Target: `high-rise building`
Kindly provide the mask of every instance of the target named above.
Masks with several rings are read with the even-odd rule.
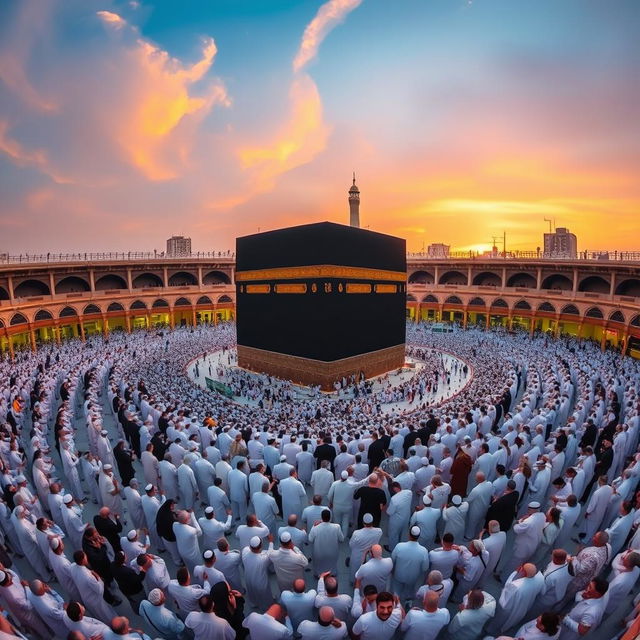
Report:
[[[355,171],[353,177],[353,183],[349,191],[350,222],[350,226],[359,228],[360,226],[359,212],[360,196],[360,191],[356,185],[355,176]]]
[[[183,257],[191,255],[191,238],[180,236],[173,236],[166,241],[166,253],[167,257]]]
[[[549,258],[562,258],[577,259],[577,238],[575,234],[569,232],[568,228],[559,227],[552,233],[544,233],[544,257]]]
[[[449,258],[450,246],[442,243],[433,243],[427,246],[427,256],[430,258]]]

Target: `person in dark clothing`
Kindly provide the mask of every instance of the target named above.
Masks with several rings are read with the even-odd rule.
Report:
[[[403,457],[406,459],[408,455],[409,448],[415,445],[416,433],[414,428],[410,424],[409,429],[409,433],[405,436],[403,444]]]
[[[117,605],[122,602],[111,593],[109,587],[113,579],[113,575],[111,571],[111,564],[108,553],[107,544],[107,540],[100,535],[94,527],[87,527],[83,533],[82,544],[82,550],[86,556],[89,567],[101,577],[104,583],[104,599],[108,604]]]
[[[230,589],[229,585],[225,582],[218,582],[211,587],[210,596],[214,605],[214,611],[217,616],[226,620],[236,633],[236,640],[243,640],[248,636],[249,632],[242,624],[244,620],[244,605],[245,601],[240,592]]]
[[[598,477],[607,474],[613,462],[614,454],[612,446],[612,440],[605,437],[602,441],[602,445],[600,450],[596,457],[598,461],[597,461],[594,472],[594,477]]]
[[[319,469],[323,460],[328,460],[330,463],[331,471],[334,472],[334,461],[337,455],[336,448],[330,443],[332,442],[330,437],[323,437],[323,444],[317,447],[313,454],[317,461],[317,469]]]
[[[133,455],[131,450],[125,448],[125,441],[120,440],[116,445],[113,451],[114,457],[116,462],[123,486],[128,486],[129,482],[135,477],[135,471],[133,467]]]
[[[177,515],[175,512],[175,501],[169,497],[159,508],[156,517],[156,528],[159,536],[170,543],[176,543],[176,537],[173,528],[173,523],[177,521]]]
[[[120,590],[127,599],[136,613],[138,613],[140,602],[145,598],[144,581],[146,572],[142,569],[138,572],[133,569],[125,563],[125,555],[121,550],[115,554],[115,559],[111,564],[111,572]]]
[[[519,499],[519,493],[516,489],[516,484],[514,480],[509,480],[506,486],[505,493],[500,497],[494,500],[487,511],[485,523],[485,527],[488,531],[488,524],[490,520],[496,520],[500,525],[501,531],[509,531],[517,514],[517,507]]]
[[[363,528],[363,516],[368,512],[373,518],[373,526],[378,527],[380,523],[383,509],[387,503],[386,493],[383,490],[375,486],[376,482],[376,477],[370,477],[368,486],[361,487],[356,490],[354,494],[354,500],[360,500],[360,506],[358,516],[358,528]]]
[[[102,507],[93,519],[94,526],[100,535],[107,539],[115,552],[121,551],[120,534],[123,530],[123,526],[117,514],[112,514],[108,507]]]
[[[385,459],[385,455],[387,448],[383,445],[385,444],[383,439],[378,437],[378,434],[374,432],[372,435],[373,440],[368,449],[369,469],[370,474],[375,468],[380,466],[381,462]]]
[[[154,447],[153,451],[154,455],[159,461],[164,459],[165,454],[167,450],[167,446],[165,436],[161,432],[157,432],[152,436],[151,442]]]
[[[592,419],[588,419],[586,428],[584,433],[579,443],[579,447],[582,448],[589,446],[594,447],[598,434],[598,428],[594,423]]]

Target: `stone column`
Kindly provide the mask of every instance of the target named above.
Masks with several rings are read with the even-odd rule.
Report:
[[[128,290],[132,292],[133,287],[132,282],[132,272],[130,268],[127,268],[126,272],[127,278],[127,282]]]
[[[89,270],[90,290],[91,292],[95,292],[95,276],[94,271],[95,270],[91,269]]]
[[[165,267],[163,267],[163,285],[166,289],[169,286],[168,281],[168,269],[165,265]]]
[[[574,267],[573,272],[573,283],[572,292],[575,294],[577,292],[578,286],[578,269]]]
[[[56,295],[55,287],[55,283],[54,276],[52,272],[49,273],[50,292],[51,296]]]
[[[34,354],[37,350],[35,332],[32,325],[30,323],[29,325],[29,330],[31,349]]]
[[[542,269],[543,268],[539,267],[537,269],[537,283],[536,287],[539,291],[541,289],[542,279]]]

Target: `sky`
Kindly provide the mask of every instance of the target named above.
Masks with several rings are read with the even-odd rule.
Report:
[[[577,233],[579,250],[640,249],[640,4],[635,0],[253,0],[1,0],[0,5],[0,253],[161,250],[170,234],[190,235],[194,252],[233,249],[236,236],[322,220],[349,223],[347,194],[354,170],[361,193],[361,226],[406,238],[410,252],[441,241],[457,249],[486,249],[506,230],[508,249],[536,250],[551,222]]]

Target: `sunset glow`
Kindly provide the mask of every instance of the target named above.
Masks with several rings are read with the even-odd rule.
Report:
[[[509,248],[536,251],[551,220],[577,234],[579,250],[640,249],[637,224],[640,207],[640,85],[638,81],[640,4],[633,0],[605,3],[580,0],[475,0],[407,0],[401,3],[376,0],[193,2],[184,3],[77,0],[7,0],[0,11],[0,252],[154,250],[175,232],[193,236],[194,250],[230,249],[238,235],[295,224],[325,220],[348,223],[347,192],[354,169],[361,189],[361,225],[404,237],[411,252],[438,241],[460,250],[490,251],[493,237],[506,231]]]

